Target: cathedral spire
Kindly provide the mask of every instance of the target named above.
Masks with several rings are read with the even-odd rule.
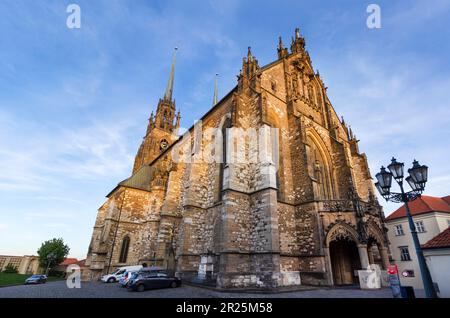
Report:
[[[215,106],[217,104],[218,100],[218,82],[217,84],[218,75],[220,74],[216,73],[215,76],[214,93],[212,106]]]
[[[277,47],[278,58],[280,59],[285,57],[288,56],[288,52],[284,45],[282,41],[282,37],[280,35],[279,39],[278,48]]]
[[[292,38],[291,48],[291,52],[294,54],[296,53],[300,53],[305,51],[305,40],[300,34],[300,30],[301,29],[297,28],[295,30],[295,37]]]
[[[259,68],[258,61],[252,54],[251,49],[251,47],[248,47],[247,57],[245,58],[244,56],[243,61],[243,66],[241,71],[241,75],[248,77],[246,78],[251,78],[256,72]]]
[[[169,78],[166,89],[164,97],[164,100],[169,101],[173,100],[172,99],[173,89],[174,80],[174,76],[176,60],[176,53],[178,49],[179,48],[175,47],[174,50],[173,56],[171,69]]]

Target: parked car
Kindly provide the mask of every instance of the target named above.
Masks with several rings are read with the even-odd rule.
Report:
[[[140,271],[138,270],[142,269],[142,265],[137,265],[135,266],[131,266],[121,267],[119,268],[114,272],[110,274],[104,275],[101,277],[101,281],[104,282],[109,283],[118,282],[122,277],[125,273],[127,271]]]
[[[130,280],[134,278],[138,275],[138,271],[126,271],[123,275],[121,279],[120,277],[119,283],[121,287],[126,287]]]
[[[127,284],[127,288],[132,291],[137,291],[141,292],[147,289],[167,288],[168,287],[175,288],[181,286],[181,280],[180,278],[168,275],[168,273],[164,271],[141,271]]]
[[[145,275],[143,276],[147,276],[150,272],[165,272],[165,271],[162,267],[152,266],[150,267],[144,267],[138,271],[134,273],[129,277],[128,281],[127,286],[134,280],[140,276]]]
[[[46,283],[47,279],[47,276],[45,275],[33,275],[31,276],[25,280],[25,284],[37,284]]]

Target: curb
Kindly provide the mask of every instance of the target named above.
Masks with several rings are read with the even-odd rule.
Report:
[[[317,290],[332,289],[331,287],[325,286],[321,287],[302,285],[304,287],[300,288],[279,289],[270,290],[250,289],[217,289],[216,287],[212,286],[203,285],[185,281],[183,281],[181,285],[185,285],[214,291],[222,293],[231,293],[254,294],[276,294],[296,292],[307,291]]]

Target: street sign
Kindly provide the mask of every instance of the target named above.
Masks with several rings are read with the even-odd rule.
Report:
[[[387,271],[389,275],[389,284],[394,298],[401,298],[401,287],[400,280],[398,274],[398,267],[395,265],[389,265]]]
[[[387,270],[388,272],[388,274],[392,275],[396,275],[398,274],[398,270],[397,265],[389,265]]]

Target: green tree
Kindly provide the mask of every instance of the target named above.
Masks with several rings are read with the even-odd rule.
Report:
[[[37,251],[39,258],[39,262],[41,267],[46,269],[46,273],[48,273],[48,270],[54,266],[60,264],[67,256],[70,250],[70,249],[64,242],[62,238],[54,239],[43,242],[41,246]]]

